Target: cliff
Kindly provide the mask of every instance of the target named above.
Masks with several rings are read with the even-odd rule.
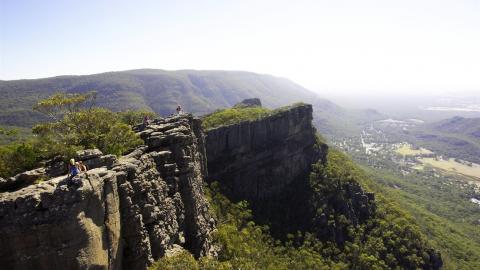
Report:
[[[269,225],[270,231],[276,239],[287,240],[289,234],[304,233],[308,243],[314,238],[313,243],[321,243],[322,249],[328,250],[334,249],[338,251],[334,256],[337,261],[339,256],[354,257],[345,266],[351,268],[359,267],[355,256],[369,257],[378,262],[377,267],[381,269],[440,269],[443,263],[440,254],[429,246],[418,231],[413,231],[399,221],[402,215],[389,208],[377,206],[374,194],[365,191],[359,181],[366,181],[363,176],[347,157],[335,150],[329,151],[327,146],[320,141],[312,124],[312,107],[307,104],[299,104],[290,107],[282,108],[240,123],[222,126],[208,130],[206,140],[209,177],[207,181],[218,181],[221,192],[234,201],[247,200],[252,209],[255,221],[261,224]],[[217,115],[213,114],[206,117],[220,118],[229,114],[219,111]],[[373,269],[375,263],[363,264],[360,268]],[[371,247],[369,241],[388,244]],[[391,215],[396,215],[397,220],[387,217],[385,210]],[[357,247],[360,252],[351,252],[352,245]],[[409,245],[409,251],[402,250],[405,245]]]
[[[307,207],[291,207],[297,203],[304,204],[309,192],[308,176],[311,170],[311,165],[320,160],[324,163],[327,151],[327,145],[317,142],[316,131],[312,124],[312,106],[308,104],[299,104],[289,107],[285,107],[273,112],[268,116],[252,121],[245,121],[238,124],[219,127],[207,131],[206,144],[209,176],[207,181],[217,181],[221,184],[222,190],[233,201],[246,200],[250,203],[257,220],[263,223],[268,223],[275,228],[285,228],[285,221],[292,230],[301,229],[306,226],[307,220],[311,215]]]
[[[204,181],[218,181],[224,194],[234,201],[248,200],[257,223],[270,225],[272,235],[277,239],[285,239],[289,233],[303,232],[314,237],[313,241],[328,250],[339,250],[330,256],[321,252],[317,255],[338,262],[338,258],[347,265],[356,266],[357,260],[350,248],[354,245],[358,246],[362,256],[367,256],[383,267],[414,269],[439,269],[442,264],[441,256],[422,240],[419,234],[397,219],[386,215],[386,210],[378,211],[375,195],[362,189],[359,176],[346,157],[342,158],[338,151],[328,151],[328,146],[320,141],[312,124],[312,106],[307,104],[299,104],[260,114],[255,119],[208,130],[205,137],[198,119],[185,115],[156,120],[148,128],[136,127],[137,132],[146,144],[121,157],[104,155],[97,150],[86,150],[78,153],[77,159],[83,161],[92,169],[66,182],[64,162],[52,160],[46,166],[0,181],[0,265],[6,269],[145,269],[155,260],[176,252],[181,248],[186,249],[197,257],[215,254],[221,242],[214,244],[211,236],[216,229],[216,221],[211,217],[203,188]],[[258,250],[235,238],[235,233],[242,234],[249,232],[239,228],[228,233],[239,245],[253,253]],[[378,252],[376,243],[387,243],[382,252]],[[253,100],[251,106],[258,106],[261,102]],[[244,255],[231,255],[240,261]],[[219,258],[226,249],[224,245],[219,254]]]
[[[28,185],[29,181],[6,186],[11,190],[0,194],[0,265],[6,269],[144,269],[178,244],[199,257],[213,253],[209,236],[215,228],[215,221],[210,217],[203,189],[203,178],[206,173],[204,139],[198,119],[186,115],[178,117],[157,120],[145,130],[138,133],[147,144],[118,159],[97,152],[83,154],[83,158],[93,169],[74,178],[73,184],[67,184],[65,175],[53,178],[38,184]],[[29,179],[37,179],[41,176],[56,175],[62,168],[53,164],[47,168],[37,169]],[[19,179],[13,178],[10,182],[14,183]]]

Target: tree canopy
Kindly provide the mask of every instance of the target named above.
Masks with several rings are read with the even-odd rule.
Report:
[[[96,148],[107,154],[120,155],[142,143],[141,139],[133,132],[132,126],[140,123],[145,115],[151,118],[156,117],[155,113],[148,111],[135,111],[115,112],[95,106],[96,92],[90,92],[83,94],[57,93],[48,98],[40,101],[34,106],[35,110],[46,115],[50,120],[32,127],[33,136],[27,139],[0,146],[0,177],[7,177],[19,172],[36,167],[40,161],[58,156],[68,159],[78,150]],[[7,129],[0,129],[0,134],[5,135],[15,134]]]

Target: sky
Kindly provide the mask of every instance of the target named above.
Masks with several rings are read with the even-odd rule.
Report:
[[[62,0],[0,0],[0,80],[6,80],[47,77],[61,75],[76,75],[143,68],[172,69],[244,70],[286,77],[312,90],[331,94],[348,95],[355,93],[374,94],[409,93],[468,92],[480,95],[480,0],[406,0],[398,1],[378,0],[285,1],[279,0],[205,1],[201,0],[185,1]]]

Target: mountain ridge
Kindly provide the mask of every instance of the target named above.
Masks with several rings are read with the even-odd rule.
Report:
[[[451,133],[469,136],[470,137],[480,138],[480,118],[468,118],[459,116],[455,116],[455,117],[430,124],[429,127],[441,132]]]
[[[136,110],[144,110],[153,111],[163,116],[167,116],[175,112],[177,105],[181,105],[185,111],[199,115],[203,115],[224,108],[229,108],[244,99],[253,97],[260,98],[266,108],[276,108],[299,102],[307,102],[313,104],[314,122],[326,137],[339,136],[346,133],[351,134],[361,132],[358,126],[373,115],[366,110],[359,110],[353,111],[347,110],[298,84],[286,78],[246,71],[200,70],[187,69],[175,71],[170,71],[158,69],[135,69],[124,71],[116,71],[87,75],[65,75],[46,78],[0,81],[0,92],[4,98],[0,102],[0,125],[9,126],[29,127],[46,120],[45,116],[31,109],[39,101],[57,92],[78,93],[83,93],[94,90],[98,93],[97,106],[109,108],[113,111]]]
[[[452,118],[447,119],[436,122],[418,126],[411,131],[411,137],[413,141],[422,146],[442,154],[476,163],[480,163],[480,118],[468,118],[457,116]]]
[[[151,69],[142,69],[114,72],[110,72],[88,75],[66,75],[47,78],[6,81],[0,81],[0,91],[5,98],[0,104],[0,124],[27,126],[44,119],[31,109],[38,100],[46,97],[56,92],[72,92],[81,93],[94,90],[99,94],[97,100],[99,105],[115,110],[140,109],[152,110],[162,115],[173,113],[178,103],[191,113],[200,114],[211,112],[218,108],[229,107],[246,98],[254,96],[263,99],[265,107],[278,107],[298,101],[316,99],[316,94],[287,79],[274,76],[243,71],[204,71],[190,70],[170,71]]]

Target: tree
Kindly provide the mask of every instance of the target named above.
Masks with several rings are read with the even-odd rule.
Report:
[[[143,110],[139,111],[126,110],[128,111],[119,112],[118,114],[120,118],[121,121],[126,124],[132,126],[142,123],[144,117],[146,116],[150,119],[157,117],[157,115],[155,112]]]
[[[16,136],[18,134],[18,130],[16,129],[12,129],[4,128],[0,127],[0,135],[7,136]]]
[[[106,153],[119,155],[142,142],[138,136],[133,132],[129,126],[121,122],[119,115],[107,109],[94,107],[95,92],[91,92],[86,94],[71,94],[59,93],[39,102],[35,107],[36,110],[44,113],[50,117],[53,121],[36,125],[33,129],[33,133],[39,136],[39,138],[44,144],[45,152],[50,155],[59,154],[65,157],[72,155],[74,151],[81,149],[97,148]]]
[[[97,94],[94,90],[85,94],[73,93],[57,93],[53,95],[46,99],[39,101],[32,109],[46,115],[55,121],[59,121],[62,116],[68,113],[72,113],[77,112],[85,109],[89,110],[93,108],[95,104]]]
[[[134,124],[137,118],[146,113],[131,111],[124,113],[115,113],[107,109],[95,107],[96,92],[90,92],[85,94],[77,94],[59,93],[38,102],[34,109],[45,114],[50,118],[49,122],[39,124],[33,127],[32,131],[36,136],[20,143],[16,142],[0,147],[0,177],[8,177],[25,170],[31,169],[38,165],[40,161],[58,156],[68,159],[78,150],[92,148],[97,148],[106,154],[120,155],[132,148],[142,143],[141,139],[134,133],[129,125],[123,122]],[[5,129],[0,129],[0,135],[15,135],[12,131]],[[125,121],[125,116],[132,121]]]
[[[39,157],[38,153],[35,148],[32,144],[28,142],[22,143],[14,143],[4,146],[0,146],[0,177],[8,177],[25,170],[30,169],[36,165]]]

